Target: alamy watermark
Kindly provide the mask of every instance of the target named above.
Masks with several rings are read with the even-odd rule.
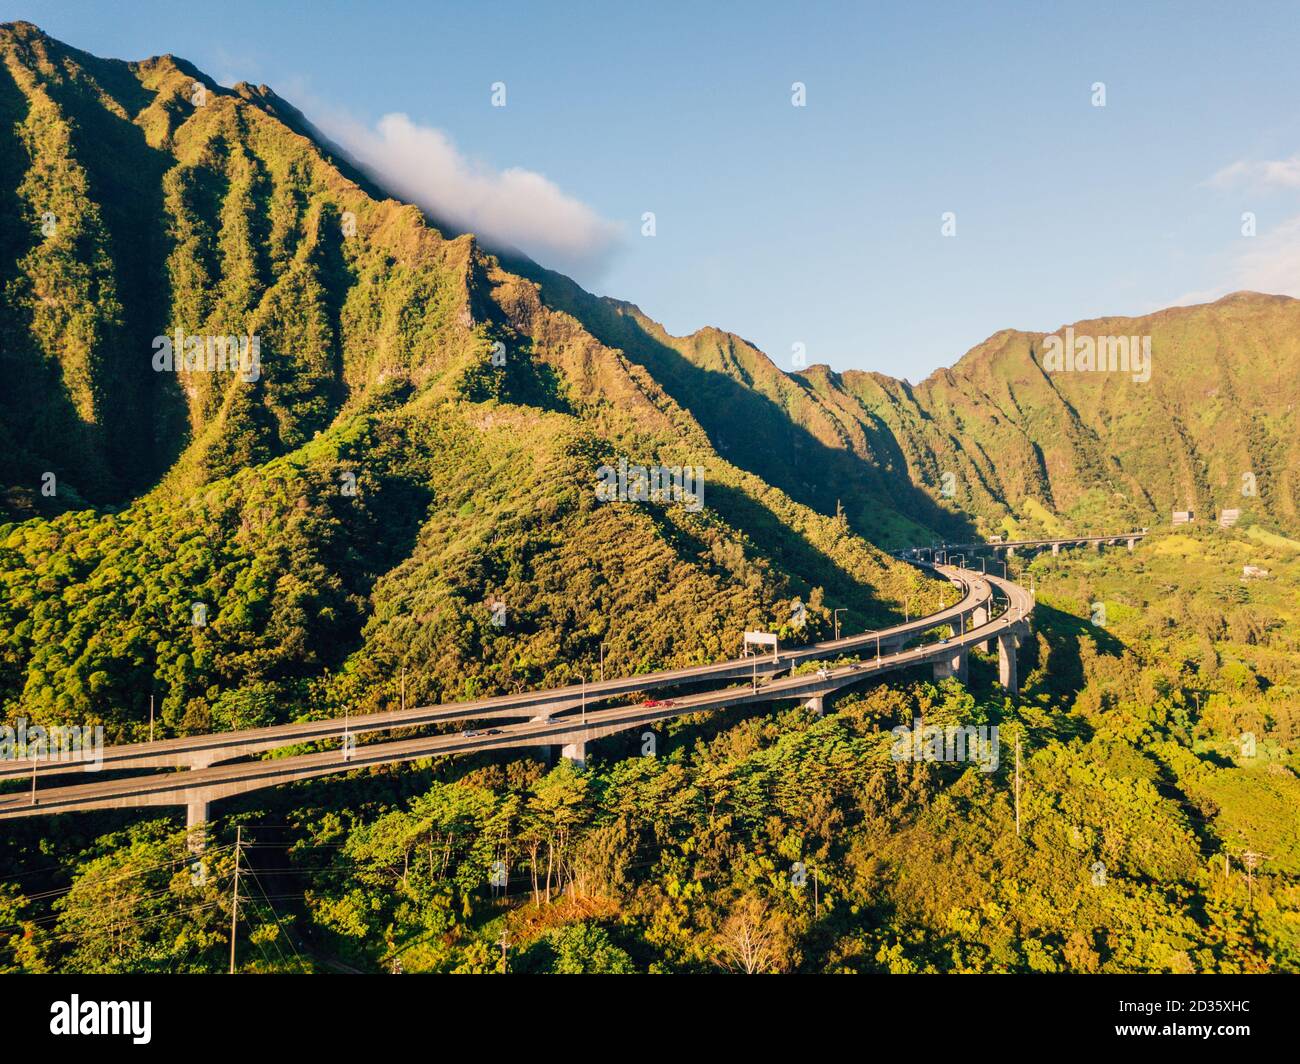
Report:
[[[178,327],[173,336],[159,335],[153,339],[152,346],[154,351],[152,365],[155,372],[237,372],[245,383],[253,383],[260,378],[260,340],[258,336],[188,335]]]
[[[659,466],[629,465],[626,457],[621,457],[617,466],[603,465],[597,469],[596,497],[599,501],[664,502],[681,503],[688,512],[698,512],[703,508],[704,468],[697,466]]]
[[[911,727],[900,725],[890,730],[895,737],[890,756],[895,761],[968,762],[977,764],[983,772],[990,773],[996,771],[999,763],[1000,743],[997,726],[952,726],[926,725],[917,717]]]
[[[1150,380],[1152,361],[1150,335],[1140,336],[1076,335],[1071,325],[1066,328],[1064,338],[1053,333],[1044,338],[1042,366],[1046,372],[1114,372],[1131,373],[1135,382],[1144,383]]]
[[[86,771],[96,771],[102,766],[104,745],[104,730],[102,726],[55,725],[47,728],[38,725],[29,727],[25,718],[18,718],[15,725],[0,725],[0,760],[24,760],[87,763]]]

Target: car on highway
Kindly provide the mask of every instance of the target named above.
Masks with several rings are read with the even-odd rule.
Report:
[[[668,707],[676,704],[674,700],[663,700],[647,699],[641,704],[645,708],[649,708]]]
[[[485,733],[478,730],[470,729],[462,732],[462,737],[468,738],[473,737],[477,737]]]
[[[829,679],[831,674],[829,668],[823,667],[817,670],[818,677],[824,679]]]

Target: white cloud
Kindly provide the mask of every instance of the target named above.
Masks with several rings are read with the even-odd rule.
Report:
[[[433,217],[481,237],[486,243],[516,247],[543,265],[571,274],[588,284],[603,275],[620,243],[620,227],[569,195],[540,173],[519,167],[498,170],[464,156],[443,131],[413,122],[405,113],[386,114],[373,129],[351,119],[327,112],[317,125],[392,194],[421,207]]]
[[[1255,161],[1239,160],[1223,168],[1211,177],[1207,183],[1212,187],[1224,188],[1247,184],[1255,186],[1293,188],[1300,187],[1300,153],[1288,159]]]
[[[1231,292],[1243,290],[1300,297],[1300,214],[1287,220],[1267,233],[1251,238],[1239,238],[1240,250],[1227,256],[1219,266],[1226,280],[1216,287],[1185,293],[1173,305],[1187,305],[1211,301]]]

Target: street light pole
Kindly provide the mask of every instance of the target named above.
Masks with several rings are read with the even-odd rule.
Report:
[[[838,614],[841,612],[846,612],[848,608],[838,608],[833,611],[834,633],[835,640],[839,639],[840,626],[839,625]]]

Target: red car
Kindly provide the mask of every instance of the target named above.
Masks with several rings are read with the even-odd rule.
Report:
[[[643,707],[647,708],[668,707],[676,704],[673,700],[661,700],[649,699],[643,702]]]

